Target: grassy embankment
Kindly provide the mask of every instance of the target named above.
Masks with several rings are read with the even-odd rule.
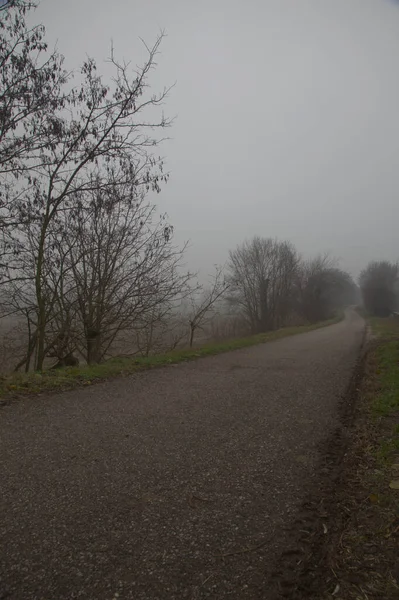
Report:
[[[147,357],[115,358],[98,365],[76,367],[28,373],[15,373],[0,378],[0,397],[18,396],[26,394],[35,394],[43,392],[65,390],[84,385],[89,385],[115,377],[128,375],[140,371],[194,360],[198,358],[215,355],[238,349],[252,346],[307,332],[336,323],[342,319],[342,314],[333,319],[315,324],[286,328],[258,335],[226,341],[210,343],[198,348],[175,350],[165,354]]]
[[[371,403],[371,409],[374,419],[384,424],[384,434],[381,439],[377,452],[379,459],[385,463],[392,463],[399,448],[399,320],[393,319],[384,319],[370,318],[369,322],[373,333],[376,337],[377,345],[371,352],[368,371],[366,375],[369,380],[369,386],[375,390]]]
[[[335,503],[338,518],[342,523],[338,536],[330,548],[329,566],[337,583],[337,598],[348,600],[393,600],[399,598],[399,562],[398,558],[399,538],[399,320],[370,318],[368,322],[372,335],[365,361],[363,378],[359,391],[360,395],[349,449],[344,458],[344,480],[337,492]],[[322,598],[331,597],[331,592]]]

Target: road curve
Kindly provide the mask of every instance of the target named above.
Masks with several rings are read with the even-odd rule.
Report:
[[[274,560],[288,543],[286,531],[317,472],[318,448],[338,422],[338,403],[345,391],[362,344],[364,321],[350,310],[343,322],[320,330],[186,364],[145,372],[131,377],[65,393],[20,401],[0,409],[0,535],[1,539],[0,600],[119,600],[268,599],[268,578]]]

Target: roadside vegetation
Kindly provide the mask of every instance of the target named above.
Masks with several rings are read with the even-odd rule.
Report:
[[[371,328],[376,336],[376,346],[371,352],[370,360],[372,369],[367,375],[370,379],[370,384],[374,383],[376,391],[372,394],[371,407],[373,417],[382,428],[382,434],[377,452],[378,457],[388,466],[394,462],[399,462],[399,319],[371,319]],[[399,483],[399,473],[397,478]]]
[[[124,358],[115,358],[101,364],[83,366],[26,373],[14,373],[0,378],[0,397],[5,402],[9,399],[27,394],[37,394],[45,392],[68,390],[80,386],[86,386],[115,377],[126,376],[142,371],[158,367],[164,367],[193,360],[281,339],[286,337],[308,332],[337,323],[343,318],[343,312],[335,317],[326,321],[308,325],[285,328],[266,333],[219,342],[212,343],[196,348],[186,348],[148,357]]]
[[[329,549],[328,565],[331,571],[331,577],[337,585],[334,597],[344,600],[396,600],[399,596],[399,390],[399,318],[383,318],[374,316],[367,319],[371,336],[364,364],[364,370],[349,448],[344,458],[342,482],[338,487],[335,500],[338,531]],[[331,598],[331,591],[324,598]]]

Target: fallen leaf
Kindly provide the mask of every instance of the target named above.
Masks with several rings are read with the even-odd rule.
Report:
[[[395,490],[399,490],[399,480],[394,480],[390,482],[389,486],[390,488]]]
[[[379,501],[379,496],[376,494],[370,494],[369,499],[372,504],[377,504]]]
[[[340,589],[340,585],[338,584],[337,584],[333,592],[332,593],[333,597],[334,596],[338,593]]]

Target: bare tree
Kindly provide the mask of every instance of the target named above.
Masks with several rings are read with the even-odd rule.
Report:
[[[8,209],[7,219],[21,224],[14,229],[14,255],[19,256],[18,246],[22,244],[27,231],[36,230],[37,248],[35,258],[35,286],[37,309],[37,349],[36,368],[41,370],[45,356],[46,332],[48,317],[46,290],[46,261],[51,260],[53,230],[62,222],[62,214],[76,210],[80,195],[94,190],[99,194],[115,190],[115,186],[131,183],[135,189],[159,191],[161,182],[167,180],[167,175],[163,173],[163,160],[154,157],[153,151],[160,140],[150,132],[155,129],[167,127],[171,122],[163,117],[156,121],[148,121],[147,114],[149,109],[161,105],[168,90],[158,95],[148,95],[147,90],[149,73],[155,65],[155,60],[162,38],[162,34],[152,48],[148,48],[148,58],[142,67],[130,74],[130,64],[118,63],[112,54],[111,62],[115,70],[112,88],[104,84],[93,60],[87,60],[82,69],[82,83],[78,89],[74,89],[64,101],[63,109],[51,113],[41,131],[41,136],[45,135],[45,142],[38,150],[38,161],[33,175],[29,174],[30,193],[21,194]],[[18,260],[11,275],[7,265],[6,274],[8,279],[20,276],[20,266]]]
[[[169,330],[169,344],[178,330],[170,324],[173,310],[189,292],[191,275],[182,270],[181,263],[185,248],[176,248],[173,243],[173,229],[164,215],[157,216],[155,208],[146,201],[144,190],[137,190],[133,183],[105,190],[81,192],[73,210],[61,213],[57,222],[53,221],[48,239],[49,250],[43,271],[43,293],[45,300],[45,330],[44,357],[56,358],[59,366],[75,359],[77,354],[82,354],[89,364],[99,362],[112,355],[127,335],[134,341],[140,333],[141,343],[145,338],[148,351],[156,345],[155,338],[167,328],[176,330],[174,334]],[[3,309],[9,313],[24,316],[29,331],[27,352],[18,365],[29,369],[33,353],[37,357],[37,336],[38,310],[35,286],[35,276],[38,242],[33,226],[26,231],[26,240],[30,243],[22,257],[24,281],[12,281],[3,291]]]
[[[230,253],[228,278],[231,288],[230,302],[241,309],[253,333],[263,332],[282,325],[291,309],[293,289],[299,259],[295,249],[289,242],[281,242],[268,238],[255,237],[250,241],[245,242]]]
[[[44,38],[45,30],[41,24],[28,29],[25,20],[26,12],[35,6],[35,3],[15,1],[4,4],[1,8],[2,14],[0,22],[0,174],[4,180],[5,174],[11,174],[13,178],[18,177],[23,171],[36,169],[43,147],[53,141],[45,123],[56,110],[64,106],[65,97],[60,90],[68,78],[63,68],[63,57],[56,52],[48,53],[48,48]],[[1,199],[5,201],[4,188]]]
[[[187,292],[190,275],[182,272],[180,265],[183,249],[172,246],[173,229],[164,216],[156,223],[154,207],[146,203],[145,196],[148,191],[160,192],[161,183],[167,181],[162,159],[153,152],[162,139],[158,132],[171,124],[162,114],[152,118],[151,109],[162,107],[168,88],[157,95],[148,92],[148,79],[156,60],[163,33],[147,51],[147,58],[142,66],[132,69],[130,63],[118,62],[112,49],[110,62],[115,72],[110,84],[102,80],[94,60],[88,59],[82,66],[78,86],[72,87],[71,76],[62,69],[63,57],[55,53],[48,53],[42,25],[28,29],[25,23],[26,12],[36,4],[22,0],[9,0],[1,5],[0,38],[0,174],[2,178],[2,193],[0,197],[1,251],[1,279],[7,299],[3,309],[26,319],[27,339],[26,355],[18,362],[28,370],[34,356],[35,368],[41,370],[46,357],[52,356],[61,362],[75,351],[83,352],[89,363],[103,360],[118,337],[129,329],[155,331],[154,323],[165,323],[172,306]]]
[[[160,319],[168,313],[171,303],[179,301],[188,291],[188,285],[191,275],[180,270],[184,248],[176,248],[173,244],[173,229],[164,215],[157,219],[155,209],[145,199],[145,193],[137,190],[135,184],[126,184],[123,188],[119,186],[113,189],[80,193],[79,207],[67,220],[62,248],[68,247],[71,298],[76,300],[78,319],[82,326],[81,343],[88,363],[99,362],[108,355],[113,345],[125,331],[147,328],[155,318]]]
[[[25,321],[25,334],[27,349],[18,362],[16,370],[24,366],[26,371],[30,369],[37,352],[37,332],[38,314],[35,285],[35,276],[37,249],[38,245],[35,228],[26,225],[25,246],[19,255],[19,278],[12,279],[1,288],[1,308],[3,317],[16,317],[21,325]],[[65,267],[65,250],[59,240],[54,236],[51,255],[46,262],[44,276],[45,285],[44,290],[44,295],[46,299],[46,319],[45,356],[57,358],[58,362],[62,358],[65,347],[69,345],[71,334],[70,324],[66,318],[70,311],[63,311],[67,303],[67,297],[64,293],[66,268]]]
[[[360,285],[364,303],[366,309],[370,314],[381,317],[389,316],[390,313],[399,309],[399,265],[396,263],[391,263],[387,261],[373,261],[361,272],[360,279]]]
[[[135,339],[134,337],[135,347],[134,352],[146,357],[174,350],[180,345],[186,342],[187,336],[187,329],[186,324],[181,315],[179,309],[181,304],[180,299],[156,307],[148,313],[145,320],[142,324],[142,328],[135,327]],[[131,337],[131,332],[127,331],[127,334]]]
[[[204,288],[199,286],[192,292],[190,300],[190,308],[189,321],[190,331],[189,346],[193,347],[195,333],[198,329],[202,329],[213,315],[216,304],[227,291],[229,286],[225,278],[223,269],[220,267],[216,267],[215,274],[213,275],[209,286]]]
[[[36,170],[43,162],[46,149],[55,142],[56,134],[48,125],[53,119],[55,112],[63,109],[66,99],[62,89],[68,78],[63,68],[63,58],[55,51],[49,52],[44,38],[45,32],[43,25],[28,27],[25,20],[26,12],[35,7],[35,3],[14,0],[2,4],[0,23],[0,179],[1,183],[0,196],[0,284],[5,284],[11,279],[20,277],[18,256],[23,249],[23,244],[18,235],[14,235],[16,227],[24,218],[26,198],[34,194]]]
[[[36,3],[32,2],[28,0],[1,0],[0,5],[0,12],[4,12],[11,8],[20,8],[29,9],[33,7],[36,7]]]
[[[336,261],[327,254],[316,257],[308,261],[302,262],[298,274],[297,284],[298,298],[298,309],[306,321],[314,322],[327,319],[333,316],[334,312],[356,301],[357,293],[356,287],[350,275],[337,267]]]

